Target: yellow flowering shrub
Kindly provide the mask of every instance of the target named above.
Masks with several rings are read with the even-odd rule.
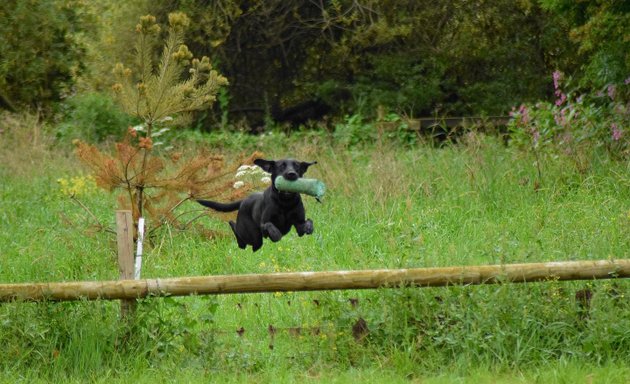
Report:
[[[91,175],[85,176],[75,176],[67,178],[60,178],[56,180],[59,185],[59,190],[63,195],[71,197],[84,196],[89,195],[95,192],[97,188],[95,177]]]

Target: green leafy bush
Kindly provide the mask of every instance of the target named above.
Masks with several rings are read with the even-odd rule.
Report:
[[[0,2],[0,51],[2,55],[0,62],[0,107],[15,109],[25,106],[47,107],[52,101],[58,101],[70,91],[76,77],[83,69],[84,65],[82,61],[85,49],[79,37],[88,27],[88,17],[83,11],[85,7],[81,1],[67,0],[9,0]]]
[[[351,147],[376,143],[383,144],[384,142],[393,143],[397,145],[413,145],[418,143],[418,133],[409,127],[408,121],[400,115],[391,112],[386,114],[382,106],[377,113],[379,116],[376,122],[368,121],[363,114],[359,113],[352,115],[346,115],[343,120],[335,125],[332,138],[336,143],[346,147]]]
[[[57,133],[57,137],[63,139],[73,139],[78,138],[88,141],[102,141],[108,138],[119,137],[126,127],[134,123],[134,120],[127,115],[117,106],[112,98],[102,93],[88,93],[75,96],[66,102],[65,122],[61,124]]]
[[[630,138],[628,133],[630,117],[630,108],[628,102],[630,94],[630,80],[617,84],[608,84],[602,89],[596,92],[581,93],[577,90],[564,91],[571,86],[571,81],[562,82],[564,75],[556,70],[553,74],[553,79],[556,99],[554,103],[540,102],[533,105],[523,104],[511,113],[512,119],[509,124],[512,135],[512,141],[518,145],[528,147],[536,153],[543,151],[570,157],[580,172],[584,173],[589,167],[595,149],[604,149],[614,158],[627,158],[630,154]]]
[[[577,56],[582,66],[578,80],[584,85],[598,87],[603,87],[610,83],[622,82],[630,72],[630,41],[628,37],[630,33],[630,5],[627,1],[603,0],[592,2],[584,2],[568,0],[538,0],[544,9],[558,16],[567,22],[570,28],[569,36],[577,47]]]
[[[362,115],[358,114],[349,116],[345,116],[344,121],[336,125],[333,135],[334,140],[343,146],[354,146],[360,144],[370,143],[375,141],[377,137],[377,132],[373,124],[365,123]]]

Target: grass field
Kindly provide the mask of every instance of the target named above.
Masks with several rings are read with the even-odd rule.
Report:
[[[521,285],[237,295],[157,299],[140,302],[136,319],[120,322],[118,302],[32,303],[5,303],[0,305],[0,382],[332,382],[617,383],[630,382],[630,282],[609,280],[594,282],[551,282]],[[496,138],[473,133],[459,143],[437,148],[427,144],[404,145],[395,141],[350,148],[332,144],[325,133],[286,136],[276,133],[257,138],[240,135],[190,136],[174,145],[193,151],[201,146],[215,148],[228,156],[259,149],[271,158],[289,155],[318,162],[307,174],[325,181],[328,188],[323,205],[305,197],[307,214],[315,223],[315,234],[300,239],[294,232],[278,243],[267,242],[256,254],[238,249],[225,222],[208,216],[199,223],[224,235],[209,240],[197,229],[181,232],[169,228],[159,232],[145,251],[143,276],[151,277],[291,271],[445,266],[630,257],[630,168],[627,161],[614,161],[594,150],[587,173],[577,171],[568,156],[543,155],[540,181],[532,153],[505,146]],[[98,280],[117,279],[115,238],[109,233],[90,231],[88,214],[59,191],[58,179],[87,174],[72,155],[71,149],[50,139],[38,124],[26,121],[21,128],[0,134],[0,282]],[[102,222],[114,226],[115,195],[93,189],[80,197]],[[589,303],[576,299],[577,291],[593,293]],[[190,202],[190,210],[202,211]]]

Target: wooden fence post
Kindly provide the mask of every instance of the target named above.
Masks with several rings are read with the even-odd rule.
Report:
[[[122,280],[129,280],[134,278],[134,246],[133,237],[134,229],[132,216],[132,212],[128,210],[116,210],[116,225],[118,253],[119,277]],[[136,303],[135,299],[125,300],[121,300],[121,318],[125,318],[134,312]]]

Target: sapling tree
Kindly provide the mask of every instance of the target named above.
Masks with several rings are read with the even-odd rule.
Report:
[[[215,101],[218,91],[229,82],[214,69],[207,57],[195,58],[183,42],[184,29],[189,25],[189,18],[183,13],[171,13],[168,17],[169,22],[168,33],[158,61],[153,60],[161,29],[153,15],[142,16],[136,27],[137,36],[135,64],[128,67],[120,63],[116,64],[113,71],[114,82],[112,89],[120,106],[129,114],[141,121],[142,129],[128,127],[124,140],[115,144],[114,154],[104,153],[96,147],[80,141],[75,142],[79,159],[90,167],[93,172],[97,185],[109,191],[122,190],[118,200],[120,208],[132,210],[134,222],[140,217],[148,216],[153,219],[148,228],[152,230],[168,222],[184,226],[175,210],[189,199],[196,196],[222,196],[226,198],[236,198],[253,187],[251,183],[235,190],[231,176],[239,165],[250,163],[260,154],[256,153],[227,165],[223,157],[208,153],[186,156],[181,153],[156,153],[154,139],[157,127],[181,125],[187,121],[192,111],[207,107]]]

